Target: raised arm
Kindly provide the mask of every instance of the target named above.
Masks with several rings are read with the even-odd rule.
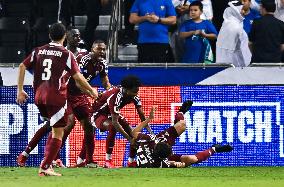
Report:
[[[157,109],[157,106],[152,106],[149,116],[149,117],[142,122],[133,129],[132,132],[133,138],[136,139],[138,135],[143,129],[144,128],[149,125],[147,124],[152,120],[154,119],[154,114]]]

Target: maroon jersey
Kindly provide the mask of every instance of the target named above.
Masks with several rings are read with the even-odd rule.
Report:
[[[50,43],[43,46],[34,49],[34,50],[23,62],[27,69],[33,71],[34,76],[34,80],[35,104],[41,104],[57,106],[64,106],[67,98],[67,84],[68,80],[65,78],[71,76],[80,71],[79,69],[74,56],[69,50],[65,49],[62,45],[55,43]]]
[[[157,143],[162,141],[157,137],[153,135],[148,135],[140,133],[137,138],[136,141],[137,142],[139,146],[137,150],[137,165],[138,167],[147,168],[166,168],[170,167],[170,165],[168,161],[168,159],[161,159],[154,156],[154,148],[156,144]]]
[[[94,63],[93,64],[93,60],[91,58],[91,54],[82,53],[78,53],[77,57],[76,58],[82,74],[86,78],[88,82],[90,82],[99,75],[102,77],[106,76],[108,74],[108,70],[107,61],[104,59],[101,60]],[[68,86],[68,90],[70,95],[80,95],[82,94],[81,90],[77,87],[74,80],[72,79],[71,78]]]
[[[138,108],[142,106],[139,96],[132,97],[126,96],[123,94],[124,90],[122,87],[113,87],[103,93],[95,102],[93,106],[94,112],[94,119],[95,119],[101,114],[106,116],[114,114],[120,114],[120,110],[126,105],[132,103],[134,103],[135,107]]]

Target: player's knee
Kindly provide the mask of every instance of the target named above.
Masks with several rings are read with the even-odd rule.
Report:
[[[192,164],[199,162],[198,161],[197,157],[194,155],[182,155],[181,158],[181,162],[183,162],[187,165],[185,166],[188,166]]]
[[[175,127],[177,131],[179,134],[183,133],[186,129],[186,125],[185,120],[180,120],[179,122],[175,124]]]

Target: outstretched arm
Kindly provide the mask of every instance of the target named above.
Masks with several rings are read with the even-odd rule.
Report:
[[[154,114],[157,109],[157,106],[152,106],[149,117],[138,125],[132,130],[133,138],[136,139],[138,135],[143,129],[144,128],[149,125],[147,124],[152,120],[154,119]]]
[[[27,93],[24,91],[23,86],[25,75],[26,66],[22,63],[19,66],[18,76],[17,93],[17,97],[16,102],[21,105],[24,104],[24,103],[28,97]]]
[[[142,109],[142,107],[138,107],[140,108],[137,108],[137,110],[139,117],[141,121],[142,122],[146,120],[145,115]],[[154,135],[154,134],[150,126],[147,124],[145,127],[150,134]]]

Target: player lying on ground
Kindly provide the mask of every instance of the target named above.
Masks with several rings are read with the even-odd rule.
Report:
[[[184,114],[188,111],[192,104],[192,101],[185,101],[182,106],[175,116],[175,124],[167,129],[154,136],[141,133],[142,129],[154,118],[154,113],[157,107],[152,107],[149,118],[133,129],[132,133],[138,145],[137,156],[137,166],[147,168],[159,168],[178,167],[176,168],[186,167],[192,164],[199,163],[208,159],[208,158],[216,153],[225,152],[229,152],[234,149],[229,145],[214,145],[210,148],[201,152],[199,152],[194,155],[182,155],[172,154],[172,147],[175,143],[175,139],[183,133],[186,129],[186,125],[184,119]]]

